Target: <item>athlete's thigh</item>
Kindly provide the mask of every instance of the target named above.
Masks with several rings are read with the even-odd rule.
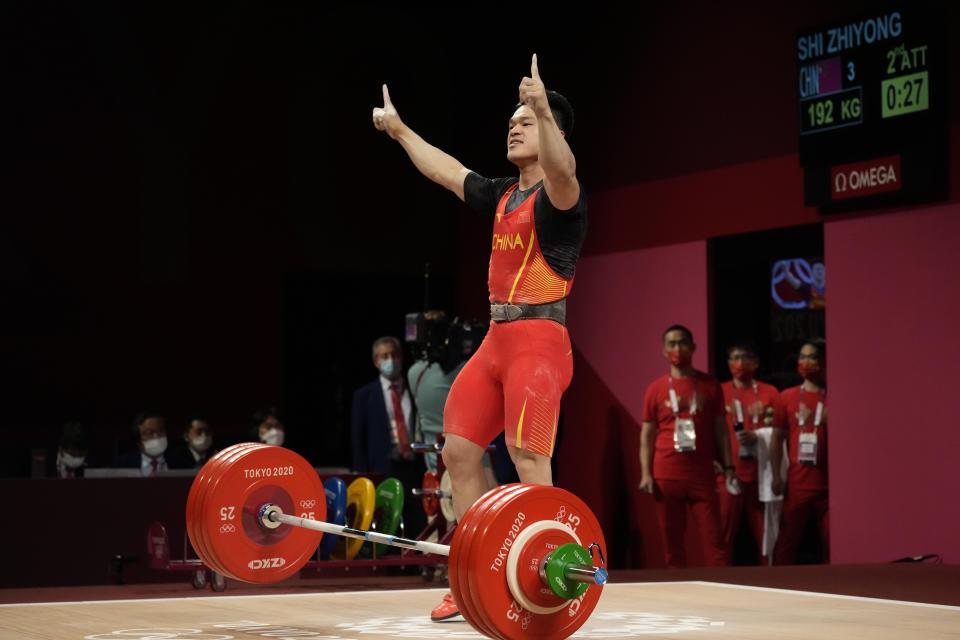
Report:
[[[550,320],[520,321],[526,330],[512,337],[516,343],[503,367],[504,406],[506,441],[509,445],[545,456],[552,456],[562,395],[569,384],[572,373],[572,357],[565,328]]]
[[[444,432],[458,435],[467,439],[484,448],[503,430],[504,418],[503,386],[493,373],[493,357],[491,345],[486,338],[480,348],[471,358],[454,380],[444,408]]]

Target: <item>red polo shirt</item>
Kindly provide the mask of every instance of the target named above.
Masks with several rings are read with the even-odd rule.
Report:
[[[735,388],[732,380],[722,384],[728,430],[733,460],[736,467],[736,474],[739,479],[746,482],[756,482],[758,478],[756,458],[739,458],[740,446],[734,428],[737,418],[734,400],[739,400],[742,408],[744,429],[750,431],[763,427],[783,428],[783,412],[780,406],[780,394],[774,386],[762,382],[756,381],[744,388]]]
[[[825,390],[814,392],[805,391],[799,386],[782,391],[781,402],[785,416],[785,421],[788,426],[788,444],[790,464],[788,474],[788,487],[810,491],[826,490],[828,486],[828,469],[827,446],[828,436],[826,407],[827,403]],[[799,439],[801,432],[817,433],[817,456],[816,465],[807,465],[798,463]],[[817,405],[820,401],[824,405],[819,425],[815,424]],[[805,416],[803,428],[800,424],[801,416]]]
[[[644,402],[643,421],[655,423],[656,432],[653,465],[653,475],[655,479],[700,479],[710,481],[714,475],[713,460],[717,458],[717,446],[714,426],[717,418],[723,416],[724,410],[722,390],[717,380],[708,374],[697,371],[689,377],[671,379],[669,374],[652,382],[646,390]],[[696,451],[677,452],[673,442],[675,421],[678,416],[683,419],[693,418],[696,435]],[[669,390],[672,386],[677,396],[679,413],[675,415],[671,402]]]

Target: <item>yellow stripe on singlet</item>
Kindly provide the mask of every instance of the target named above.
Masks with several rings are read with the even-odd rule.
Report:
[[[555,409],[554,413],[552,434],[551,445],[549,455],[552,459],[555,443],[556,438],[557,418],[557,414]]]
[[[527,399],[525,398],[522,408],[518,424],[516,436],[516,442],[515,446],[519,449],[522,448],[522,443],[521,436],[526,405],[527,405]]]
[[[512,304],[513,298],[515,292],[520,278],[527,265],[534,242],[535,236],[535,228],[531,230],[531,235],[523,262],[518,272],[507,300],[507,302]]]

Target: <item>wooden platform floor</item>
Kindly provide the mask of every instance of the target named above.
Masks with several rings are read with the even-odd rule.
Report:
[[[58,640],[226,640],[279,639],[480,638],[465,622],[430,623],[427,614],[445,591],[441,589],[402,590],[299,594],[221,595],[214,597],[165,598],[14,604],[0,605],[0,638]],[[960,607],[709,582],[629,583],[608,584],[595,612],[574,638],[657,638],[709,640],[747,639],[846,640],[960,639]]]

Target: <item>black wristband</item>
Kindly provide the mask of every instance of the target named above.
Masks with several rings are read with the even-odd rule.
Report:
[[[734,470],[737,468],[733,465],[725,465],[724,468],[724,470]]]

